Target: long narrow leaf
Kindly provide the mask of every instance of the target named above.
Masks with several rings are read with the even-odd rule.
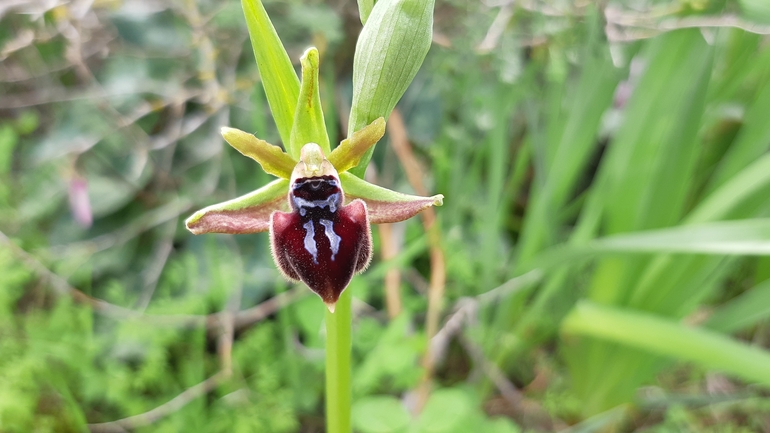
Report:
[[[567,263],[574,260],[589,258],[598,255],[625,253],[670,253],[724,255],[770,255],[770,219],[751,219],[747,220],[725,221],[695,225],[687,225],[670,228],[637,232],[601,238],[582,244],[556,247],[541,254],[532,260],[527,268],[546,268]]]
[[[707,322],[707,327],[723,332],[734,332],[751,326],[762,320],[770,317],[770,280],[748,290],[744,293],[716,310]]]
[[[728,372],[750,381],[770,385],[770,353],[735,341],[723,335],[702,329],[693,328],[649,314],[598,305],[587,301],[581,301],[563,321],[561,329],[566,336],[574,335],[587,336],[614,342],[666,356],[694,362],[706,367]]]
[[[705,199],[690,213],[685,221],[687,223],[699,223],[724,218],[736,207],[770,185],[770,154],[765,154],[723,184]]]
[[[269,105],[284,146],[289,146],[293,122],[299,91],[299,80],[295,72],[289,57],[282,44],[260,0],[241,0],[253,49]]]

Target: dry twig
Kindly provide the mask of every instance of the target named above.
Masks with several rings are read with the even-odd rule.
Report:
[[[206,394],[212,391],[224,380],[229,376],[226,372],[220,371],[202,382],[184,391],[166,403],[144,413],[114,421],[101,423],[88,424],[88,429],[94,433],[120,433],[127,430],[131,430],[152,424],[179,410],[197,398]]]
[[[147,314],[123,307],[92,297],[73,287],[62,277],[49,269],[34,257],[12,242],[4,233],[0,232],[0,243],[5,245],[27,266],[40,277],[46,279],[54,291],[59,295],[72,297],[76,302],[90,306],[96,313],[115,320],[140,320],[148,325],[187,328],[204,326],[211,331],[221,329],[227,317],[222,312],[205,315],[183,314]],[[266,318],[285,306],[291,304],[310,293],[301,286],[292,290],[281,293],[251,308],[234,313],[234,330],[240,330],[246,328]]]
[[[430,283],[428,293],[428,309],[426,317],[426,334],[429,341],[437,333],[442,308],[446,275],[444,253],[441,246],[441,239],[439,227],[436,223],[436,214],[434,208],[429,208],[421,213],[424,227],[429,236],[430,254]],[[387,126],[392,146],[405,171],[410,184],[417,194],[425,196],[429,195],[422,179],[423,171],[412,151],[409,142],[405,124],[398,110],[394,109],[390,116]],[[430,344],[423,359],[423,365],[425,372],[418,394],[417,408],[418,412],[427,399],[434,367]]]

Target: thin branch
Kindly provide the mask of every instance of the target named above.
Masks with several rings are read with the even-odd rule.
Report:
[[[487,53],[493,50],[497,45],[499,40],[508,24],[513,16],[513,1],[509,1],[502,6],[487,32],[481,43],[477,46],[476,51],[480,53]]]
[[[386,270],[385,279],[384,291],[386,303],[386,308],[389,318],[392,319],[399,315],[402,309],[400,289],[401,281],[401,270],[397,267],[391,267]],[[398,241],[403,236],[398,236],[401,232],[396,230],[398,226],[394,224],[380,224],[376,226],[380,236],[380,243],[381,247],[380,252],[382,261],[386,262],[398,256],[401,242]],[[370,169],[366,171],[367,180],[372,183],[379,184],[376,172],[370,165]]]
[[[495,385],[503,397],[517,413],[522,412],[521,402],[524,398],[520,390],[518,390],[514,384],[510,382],[502,371],[492,362],[485,357],[482,349],[462,333],[459,333],[459,339],[460,343],[466,350],[471,357],[474,363],[478,365],[484,373]]]
[[[190,200],[184,199],[178,199],[169,202],[157,208],[151,210],[122,227],[112,232],[97,236],[91,239],[51,247],[52,254],[56,256],[61,256],[70,255],[75,251],[81,250],[93,254],[124,243],[132,239],[141,233],[153,228],[166,222],[178,217],[192,208],[193,204]]]
[[[447,318],[444,325],[431,340],[430,345],[434,358],[432,362],[436,363],[442,360],[451,339],[463,331],[467,324],[471,323],[475,317],[479,307],[491,304],[502,298],[509,296],[540,281],[543,277],[543,272],[537,269],[513,278],[495,288],[471,298],[461,298],[455,305],[454,313]]]
[[[626,42],[650,38],[669,31],[688,28],[737,28],[749,32],[762,35],[770,35],[770,26],[763,24],[749,22],[735,15],[707,16],[674,17],[669,14],[663,15],[651,12],[643,13],[629,12],[615,6],[607,6],[604,11],[607,24],[605,29],[608,39],[613,42]]]
[[[143,288],[140,296],[136,304],[136,308],[142,312],[146,309],[150,302],[157,286],[158,281],[169,257],[173,249],[173,234],[179,219],[175,219],[167,222],[162,230],[164,233],[163,237],[158,243],[150,257],[148,265],[142,274]]]
[[[385,291],[386,305],[388,316],[392,319],[399,315],[402,309],[402,305],[400,292],[401,278],[401,270],[397,267],[392,267],[386,271],[385,280]],[[381,241],[381,257],[383,261],[391,260],[399,254],[399,245],[395,236],[393,224],[379,224],[378,229]]]
[[[197,398],[209,393],[213,391],[228,376],[225,371],[220,371],[202,382],[184,391],[168,402],[144,413],[114,421],[101,423],[88,424],[89,430],[94,433],[105,433],[122,432],[126,430],[131,430],[152,424],[179,410]]]

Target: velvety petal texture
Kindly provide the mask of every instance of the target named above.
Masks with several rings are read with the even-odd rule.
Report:
[[[276,212],[272,215],[271,228],[271,245],[274,258],[279,268],[288,279],[303,281],[307,286],[321,297],[323,301],[332,311],[340,295],[348,285],[354,274],[363,271],[369,264],[371,257],[371,239],[365,202],[356,200],[341,208],[328,218],[304,218],[297,212],[288,213]]]
[[[324,156],[320,146],[310,142],[303,147],[300,161],[292,174],[288,197],[292,212],[274,212],[271,217],[270,228],[272,253],[279,268],[287,278],[302,281],[319,295],[332,312],[341,293],[347,286],[355,273],[365,269],[371,258],[371,236],[366,204],[360,199],[343,206],[345,199],[338,173]]]

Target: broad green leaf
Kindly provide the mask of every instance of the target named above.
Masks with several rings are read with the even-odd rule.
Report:
[[[283,46],[265,10],[261,0],[242,0],[242,4],[253,49],[267,99],[281,138],[285,147],[289,146],[296,104],[299,96],[299,81],[288,55]]]
[[[355,402],[351,410],[352,424],[356,430],[365,433],[394,433],[402,431],[406,428],[410,421],[410,415],[402,403],[397,398],[390,396],[368,396]]]
[[[623,309],[597,305],[588,301],[580,301],[562,323],[561,331],[568,337],[574,335],[591,337],[615,342],[661,355],[697,363],[705,367],[725,371],[747,380],[770,385],[770,353],[736,341],[723,335],[707,330],[689,327],[654,315]]]
[[[506,417],[499,417],[486,422],[487,425],[484,433],[519,433],[523,430],[517,425],[510,419]]]
[[[412,318],[409,314],[401,314],[390,322],[385,330],[377,339],[374,347],[367,351],[362,361],[356,369],[353,385],[355,395],[367,395],[377,390],[384,383],[388,383],[395,388],[403,387],[408,388],[417,384],[422,374],[418,361],[423,348],[421,344],[423,340],[410,333],[410,325]]]
[[[294,117],[294,121],[291,133],[291,139],[288,153],[298,161],[303,146],[308,143],[313,142],[318,144],[325,155],[330,155],[331,151],[322,110],[319,88],[319,53],[315,47],[310,47],[301,58],[302,72],[302,80]]]
[[[193,234],[214,233],[245,234],[263,232],[269,230],[270,215],[276,210],[288,211],[288,203],[287,196],[289,183],[288,179],[278,179],[257,190],[243,196],[224,202],[207,207],[195,213],[186,220],[186,226]]]
[[[444,196],[440,194],[429,197],[416,196],[399,193],[367,182],[348,172],[340,173],[340,178],[347,202],[360,198],[366,201],[370,223],[374,224],[398,222],[410,218],[426,208],[433,206],[442,206]]]
[[[362,157],[370,148],[374,146],[385,133],[385,123],[384,118],[380,117],[361,130],[357,131],[350,137],[344,140],[329,154],[328,159],[337,170],[339,172],[347,171],[359,164]]]
[[[742,294],[716,309],[706,324],[707,327],[719,331],[729,333],[741,330],[752,326],[760,321],[770,317],[770,279],[748,290]]]
[[[270,144],[263,140],[257,138],[253,135],[234,128],[222,127],[221,132],[222,136],[228,143],[242,154],[254,160],[260,164],[265,172],[284,179],[289,179],[297,162],[293,159],[279,147]]]
[[[464,419],[472,413],[474,408],[472,400],[466,392],[460,389],[454,388],[447,388],[434,391],[426,403],[424,408],[417,423],[419,432],[428,433],[432,433],[455,432],[454,427],[461,423]]]
[[[402,96],[418,71],[430,47],[432,39],[433,14],[434,0],[378,0],[375,5],[358,39],[355,52],[353,76],[353,95],[348,130],[348,137],[380,117],[387,119],[398,101]],[[362,178],[373,151],[373,147],[363,157],[360,164],[351,172]]]

